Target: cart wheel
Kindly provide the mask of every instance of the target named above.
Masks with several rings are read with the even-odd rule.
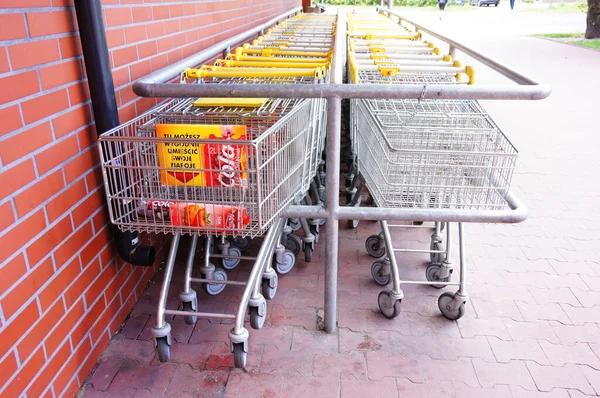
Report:
[[[423,225],[424,222],[422,221],[415,221],[414,220],[413,225]]]
[[[306,262],[312,262],[312,260],[313,248],[310,246],[312,245],[305,245],[304,250],[305,263]]]
[[[170,359],[170,348],[168,344],[167,337],[165,336],[166,337],[162,337],[156,338],[156,349],[158,358],[160,362],[164,363],[169,361]]]
[[[317,220],[319,225],[321,226],[325,225],[326,221],[326,219],[319,219]]]
[[[400,314],[401,300],[399,299],[394,301],[394,299],[390,291],[381,291],[378,297],[378,304],[381,311],[383,315],[389,319],[396,318]]]
[[[444,292],[438,299],[438,305],[441,312],[443,316],[450,320],[458,320],[464,315],[465,311],[465,305],[464,301],[457,309],[452,309],[452,302],[456,299],[455,294],[448,292]]]
[[[216,296],[223,291],[226,285],[224,284],[216,283],[206,283],[202,285],[206,293],[212,296]],[[220,269],[216,269],[213,274],[213,279],[216,281],[227,281],[227,275],[224,271]]]
[[[262,328],[264,324],[266,317],[266,305],[267,307],[265,300],[259,305],[262,307],[250,307],[250,323],[252,328],[257,330]],[[261,314],[262,311],[262,316]]]
[[[277,291],[278,283],[278,275],[275,273],[273,277],[269,279],[263,279],[262,284],[262,293],[264,297],[268,300],[272,300],[275,296]]]
[[[231,270],[235,268],[240,263],[240,259],[234,258],[222,258],[222,263],[223,267],[227,270]],[[230,247],[228,251],[228,255],[233,256],[241,256],[241,251],[239,248],[235,247]]]
[[[282,263],[276,262],[275,268],[278,273],[283,275],[289,273],[293,267],[295,263],[295,257],[293,253],[288,250],[285,250],[282,254]]]
[[[234,366],[237,368],[244,368],[246,365],[247,358],[247,354],[244,350],[243,343],[234,343],[233,346]]]
[[[295,232],[301,229],[302,226],[300,220],[296,218],[297,219],[290,219],[289,225],[291,228],[293,232]]]
[[[450,282],[451,278],[451,274],[444,278],[439,278],[439,274],[441,267],[439,264],[432,264],[427,267],[426,272],[426,277],[429,282]],[[439,289],[443,288],[447,286],[446,284],[435,284],[430,286],[432,286]]]
[[[354,174],[349,174],[351,175],[345,175],[344,178],[345,187],[350,188],[352,182],[354,178]]]
[[[243,252],[247,250],[251,247],[252,241],[250,237],[237,237],[233,239],[232,243],[236,246]]]
[[[197,320],[197,316],[186,316],[188,315],[184,316],[184,322],[189,325],[195,325]],[[192,304],[192,302],[182,302],[182,307],[183,311],[189,311],[193,312],[194,310]]]
[[[301,238],[295,235],[291,234],[287,235],[287,240],[283,243],[284,247],[296,255],[300,253],[302,245],[302,241]]]
[[[348,226],[350,229],[354,229],[358,227],[359,221],[360,220],[348,220]]]
[[[443,253],[430,253],[430,259],[432,264],[440,264],[443,262],[444,258],[445,257]],[[430,246],[430,250],[434,251],[443,250],[441,242],[435,241],[432,240]]]
[[[385,255],[386,248],[379,236],[380,235],[372,235],[367,238],[365,243],[365,247],[367,251],[370,256],[375,258],[379,258]]]
[[[382,274],[382,271],[384,264],[382,261],[375,261],[372,265],[371,269],[371,273],[374,281],[379,285],[381,286],[385,286],[389,284],[391,279],[391,274]]]

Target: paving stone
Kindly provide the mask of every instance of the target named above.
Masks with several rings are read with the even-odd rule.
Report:
[[[170,363],[187,364],[194,369],[204,369],[205,365],[208,360],[213,347],[213,343],[190,344],[173,342],[170,347],[170,352],[171,356]],[[155,357],[152,362],[153,365],[160,365],[159,359]]]
[[[338,316],[338,328],[347,328],[353,331],[357,332],[361,332],[362,330],[363,312],[371,310],[365,310],[354,308],[340,308]]]
[[[197,344],[209,342],[221,342],[225,343],[229,342],[228,332],[232,329],[231,325],[216,323],[212,323],[205,319],[198,319],[195,327],[188,341],[191,344]]]
[[[486,285],[487,294],[484,296],[480,296],[479,299],[490,302],[498,302],[507,301],[511,302],[518,301],[535,304],[536,302],[530,291],[532,287],[522,286],[498,286],[491,284]]]
[[[169,396],[176,395],[183,393],[190,393],[196,396],[213,397],[222,395],[225,389],[229,373],[228,371],[216,370],[209,370],[199,371],[191,368],[188,364],[178,365],[165,394]]]
[[[371,398],[375,397],[380,398],[398,398],[398,393],[395,379],[391,378],[384,378],[383,380],[371,381],[357,380],[347,376],[341,376],[341,398]]]
[[[503,341],[493,337],[487,337],[492,350],[498,362],[507,363],[511,362],[513,360],[529,360],[534,361],[542,365],[550,365],[550,362],[544,353],[537,340],[527,340],[515,342],[513,341]],[[545,342],[544,340],[539,343]]]
[[[281,350],[285,350],[290,349],[292,342],[293,326],[283,326],[277,327],[264,325],[259,331],[250,331],[250,335],[249,340],[252,345],[272,345]]]
[[[125,338],[134,340],[138,338],[139,334],[141,333],[149,319],[151,315],[145,314],[132,314],[127,320],[123,329],[121,333]]]
[[[266,346],[263,351],[262,360],[260,368],[260,373],[287,372],[299,374],[301,376],[312,376],[312,372],[315,353],[308,351],[299,351],[279,350],[273,347]]]
[[[347,353],[369,351],[375,351],[379,350],[383,347],[384,341],[379,342],[370,334],[362,332],[357,332],[347,329],[339,329],[340,339],[340,353]]]
[[[540,341],[540,345],[553,366],[562,366],[565,364],[570,363],[586,365],[596,369],[600,369],[600,361],[587,343],[576,343],[570,346],[560,345],[553,344],[545,341]]]
[[[507,301],[499,302],[490,302],[479,300],[472,302],[477,314],[477,317],[481,319],[500,318],[509,318],[518,321],[524,320],[523,316],[514,302]]]
[[[575,303],[571,302],[563,301],[565,304],[569,304],[574,307],[589,307],[600,306],[600,294],[595,291],[587,291],[574,288],[573,287],[572,292],[578,301]]]
[[[477,336],[472,338],[440,338],[438,342],[442,359],[451,360],[456,360],[461,357],[481,358],[490,361],[494,361],[495,358],[487,339],[482,336]]]
[[[454,382],[454,390],[457,397],[464,398],[479,398],[483,397],[488,398],[502,398],[509,397],[511,394],[509,387],[504,385],[498,385],[493,388],[489,388],[471,387],[459,382]]]
[[[96,390],[106,391],[110,385],[122,364],[128,360],[114,359],[108,359],[100,362],[98,366],[90,379],[90,385]],[[136,365],[137,361],[133,364]]]
[[[518,341],[522,341],[528,339],[537,339],[546,340],[551,342],[558,343],[558,337],[554,329],[549,321],[521,322],[516,322],[509,319],[502,319],[512,339]]]
[[[301,327],[294,327],[291,349],[293,351],[301,351],[299,350],[315,352],[337,353],[339,350],[339,339],[338,334],[328,334],[322,331],[311,330],[307,330]]]
[[[577,307],[581,306],[580,300],[576,296],[570,288],[548,289],[544,289],[533,287],[527,288],[534,299],[534,302],[527,302],[530,304],[536,304],[545,305],[551,303],[567,303],[573,306]],[[600,299],[599,302],[600,305]]]
[[[543,305],[534,305],[523,303],[516,303],[523,316],[524,320],[529,321],[543,320],[552,321],[557,321],[564,324],[568,324],[571,323],[570,319],[560,305],[555,303],[551,303]]]
[[[454,382],[461,382],[471,387],[480,387],[480,383],[479,383],[470,359],[462,358],[456,361],[436,360],[422,355],[419,360],[423,377],[426,383],[437,383],[450,380]]]
[[[503,340],[510,340],[510,335],[502,319],[486,319],[472,318],[467,315],[459,320],[457,323],[461,336],[465,338],[471,338],[477,336],[493,336]]]
[[[281,306],[288,308],[294,308],[298,309],[308,307],[313,308],[323,306],[323,295],[301,289],[294,290],[295,294],[293,302],[291,300],[292,307],[290,307],[290,302]]]
[[[600,323],[600,307],[584,308],[578,308],[565,304],[561,305],[564,311],[567,315],[571,322],[576,325],[582,325],[589,322]]]
[[[214,343],[207,361],[206,362],[206,370],[213,370],[225,368],[233,368],[234,364],[234,360],[231,348],[230,343]],[[263,347],[261,346],[250,344],[247,356],[247,363],[244,369],[252,372],[256,371],[260,368],[263,351]]]
[[[365,332],[373,332],[383,330],[397,332],[404,335],[412,335],[412,329],[410,323],[409,313],[405,312],[401,309],[401,312],[399,316],[393,319],[389,319],[384,316],[378,311],[376,312],[367,310],[361,311],[362,319],[361,330]]]
[[[574,274],[560,275],[553,275],[543,274],[543,280],[547,288],[552,289],[556,289],[564,287],[569,288],[578,288],[582,290],[587,290],[589,289],[585,282],[585,278],[590,278],[585,275]]]
[[[418,383],[424,382],[419,363],[416,356],[405,358],[389,352],[379,351],[374,352],[366,352],[366,357],[368,372],[368,376],[370,380],[380,380],[385,377],[406,378],[413,382]]]
[[[309,292],[318,292],[318,281],[319,277],[318,275],[300,276],[288,275],[284,277],[280,278],[278,287],[286,289],[301,289],[305,290]]]
[[[600,276],[596,276],[582,275],[581,278],[585,284],[589,289],[594,291],[596,292],[600,292]]]
[[[112,389],[109,391],[102,391],[96,390],[92,387],[88,385],[89,386],[85,387],[81,393],[81,398],[111,398],[115,397],[122,398],[133,398],[136,390],[132,388],[128,388]]]
[[[460,332],[457,323],[449,320],[440,315],[436,316],[424,316],[414,313],[407,313],[408,322],[410,327],[411,334],[416,336],[429,335],[441,335],[452,338],[460,338]],[[399,333],[403,333],[400,329]],[[368,320],[364,321],[368,323]]]
[[[339,377],[309,377],[292,376],[284,378],[282,397],[296,398],[297,397],[335,397],[339,396],[340,390],[340,381]]]
[[[139,365],[131,360],[123,363],[121,367],[112,382],[110,389],[141,388],[147,389],[154,394],[164,394],[168,386],[170,381],[173,376],[178,365],[170,363],[165,363],[158,366],[153,366]]]
[[[273,307],[270,318],[270,325],[276,327],[287,326],[302,326],[308,330],[316,330],[317,312],[315,308],[309,308],[307,307],[299,309],[289,309],[277,305]]]
[[[130,359],[138,361],[141,365],[150,364],[154,356],[155,351],[154,342],[150,341],[129,340],[119,335],[112,339],[109,345],[100,357],[105,360],[110,359]]]
[[[570,345],[580,342],[585,342],[589,343],[600,342],[600,327],[594,323],[587,323],[583,325],[564,325],[557,322],[551,322],[551,326],[558,337],[561,344]],[[600,351],[596,352],[600,354]]]
[[[229,375],[223,396],[225,398],[265,397],[280,397],[283,390],[283,384],[285,376],[281,374],[251,373],[240,369],[232,369]]]
[[[519,386],[510,386],[510,391],[512,394],[513,398],[569,398],[569,390],[563,389],[554,389],[548,392],[532,391],[528,391]]]
[[[323,377],[344,374],[350,375],[357,379],[367,379],[367,365],[365,355],[362,353],[344,354],[330,354],[325,353],[321,354],[316,354],[314,360],[313,376]]]
[[[550,260],[549,263],[553,268],[557,274],[561,275],[570,274],[582,274],[594,277],[598,276],[594,271],[593,266],[586,262],[561,262]]]
[[[448,381],[435,383],[436,384],[428,384],[414,383],[407,379],[400,378],[396,379],[399,397],[413,398],[436,398],[441,397],[448,398],[457,396],[454,390],[452,383]]]
[[[518,385],[529,391],[536,390],[535,384],[524,361],[512,361],[508,363],[490,363],[480,359],[472,359],[473,366],[477,375],[477,377],[482,387],[490,388],[496,385]]]
[[[527,366],[539,391],[550,391],[555,388],[571,389],[575,389],[587,394],[594,394],[594,390],[586,378],[585,375],[578,365],[569,364],[562,367],[542,366],[532,362],[527,362]]]

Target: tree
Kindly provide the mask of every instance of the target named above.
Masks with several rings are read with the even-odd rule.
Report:
[[[591,39],[600,38],[600,0],[588,0],[587,26],[585,34],[585,39]]]

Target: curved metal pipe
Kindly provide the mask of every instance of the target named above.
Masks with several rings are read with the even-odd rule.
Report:
[[[133,91],[138,95],[144,97],[152,97],[151,90],[152,85],[167,82],[177,77],[184,69],[193,67],[199,65],[209,59],[221,54],[225,49],[244,41],[253,36],[276,24],[281,20],[294,15],[302,11],[302,7],[297,7],[272,19],[248,31],[239,34],[212,46],[192,56],[161,69],[136,81],[133,86]]]

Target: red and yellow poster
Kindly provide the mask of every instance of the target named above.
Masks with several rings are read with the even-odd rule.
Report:
[[[156,128],[157,137],[166,139],[179,138],[186,138],[188,142],[167,142],[158,144],[158,158],[161,169],[161,181],[162,185],[176,186],[247,187],[247,174],[242,171],[247,170],[247,145],[235,144],[240,140],[246,140],[246,126],[218,125],[158,124]],[[204,144],[193,140],[223,140],[223,144]]]

